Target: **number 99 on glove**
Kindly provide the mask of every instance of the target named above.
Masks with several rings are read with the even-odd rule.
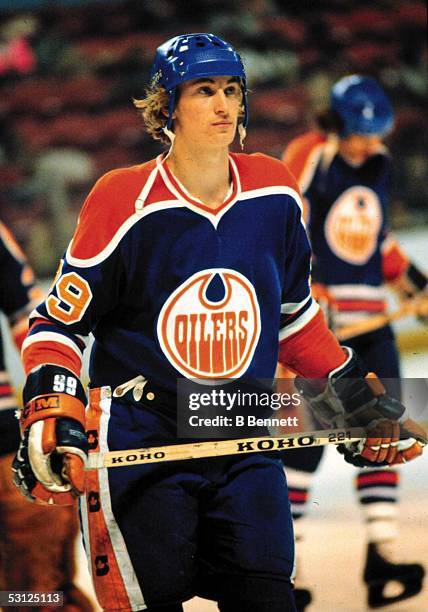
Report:
[[[20,446],[12,465],[14,483],[28,499],[42,503],[61,505],[72,505],[76,498],[84,492],[85,469],[88,447],[84,426],[84,409],[86,398],[84,390],[78,378],[67,369],[47,364],[30,374],[24,389],[24,408],[21,413],[21,425],[22,437]]]

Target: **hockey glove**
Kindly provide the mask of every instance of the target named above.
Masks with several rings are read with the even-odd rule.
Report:
[[[418,300],[417,315],[417,319],[422,323],[425,325],[428,325],[428,292],[426,291],[423,296],[421,296]]]
[[[398,279],[392,283],[399,296],[404,302],[410,304],[414,303],[414,312],[418,320],[423,324],[428,325],[428,279],[425,273],[418,268],[415,264],[409,262],[407,269]]]
[[[374,374],[369,373],[362,362],[351,349],[347,348],[348,356],[346,362],[331,372],[323,389],[318,385],[297,376],[295,384],[299,391],[307,400],[316,418],[327,428],[342,428],[353,427],[362,429],[365,434],[358,443],[345,443],[337,448],[348,462],[358,466],[389,465],[408,461],[422,454],[422,450],[427,441],[426,432],[405,415],[405,407],[397,400],[386,394],[382,384]]]
[[[24,408],[21,413],[21,427],[22,437],[20,446],[12,466],[14,474],[14,483],[28,499],[41,503],[64,505],[72,505],[77,497],[84,492],[84,469],[87,458],[88,448],[84,425],[85,392],[78,378],[66,368],[50,365],[46,365],[31,373],[24,388]]]
[[[403,424],[399,423],[395,423],[398,428],[399,437],[384,438],[381,430],[376,431],[376,429],[370,432],[370,436],[378,436],[365,439],[356,444],[341,444],[336,447],[339,453],[343,455],[345,460],[349,463],[358,467],[373,467],[373,462],[377,465],[394,465],[407,462],[421,455],[424,447],[427,443],[427,434],[423,428],[412,420],[408,419]]]

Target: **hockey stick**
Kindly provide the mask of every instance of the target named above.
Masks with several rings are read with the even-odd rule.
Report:
[[[102,453],[90,453],[86,470],[163,462],[185,460],[232,455],[241,455],[247,453],[289,450],[299,448],[308,448],[330,444],[339,444],[343,442],[357,442],[365,435],[362,429],[339,429],[305,433],[301,433],[286,437],[261,437],[199,442],[128,450],[110,451]]]
[[[425,314],[427,307],[426,302],[426,298],[422,299],[412,299],[404,301],[399,309],[388,314],[375,315],[367,319],[363,319],[352,324],[342,327],[334,334],[340,342],[356,336],[376,330],[404,317],[412,315],[416,316],[420,314]]]

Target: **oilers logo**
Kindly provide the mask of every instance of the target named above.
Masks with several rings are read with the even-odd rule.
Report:
[[[349,263],[356,265],[364,265],[374,253],[376,249],[378,236],[382,223],[382,210],[378,197],[374,191],[362,186],[356,186],[347,190],[338,198],[329,211],[325,223],[325,235],[327,243],[333,253],[338,257]]]
[[[204,270],[195,274],[178,287],[165,303],[159,316],[157,329],[159,341],[163,351],[169,361],[180,373],[189,378],[207,379],[232,378],[241,376],[247,369],[253,356],[260,334],[261,327],[259,306],[253,286],[245,276],[233,270],[220,268]],[[216,300],[212,294],[219,296]]]

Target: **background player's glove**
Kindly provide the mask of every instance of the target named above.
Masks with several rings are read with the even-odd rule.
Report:
[[[46,365],[31,373],[24,388],[24,408],[21,413],[21,424],[22,438],[19,450],[13,462],[14,482],[23,494],[31,500],[43,503],[62,505],[71,505],[79,495],[84,492],[84,469],[87,457],[88,447],[84,426],[85,392],[78,378],[66,368],[50,365]]]
[[[402,300],[415,300],[415,314],[419,321],[428,325],[428,279],[425,273],[419,269],[416,265],[410,262],[405,270],[398,279],[393,282],[393,286]]]
[[[424,294],[418,297],[417,316],[418,320],[425,325],[428,325],[428,290],[425,290]]]
[[[387,465],[406,462],[420,455],[427,440],[427,436],[423,429],[406,417],[405,408],[399,401],[386,394],[382,384],[374,374],[369,373],[362,362],[351,349],[347,348],[348,356],[346,362],[331,372],[322,387],[320,381],[309,381],[298,376],[295,383],[298,390],[307,399],[316,418],[327,428],[337,428],[350,427],[361,428],[365,434],[359,443],[344,443],[339,449],[349,463],[359,466],[378,464]]]

